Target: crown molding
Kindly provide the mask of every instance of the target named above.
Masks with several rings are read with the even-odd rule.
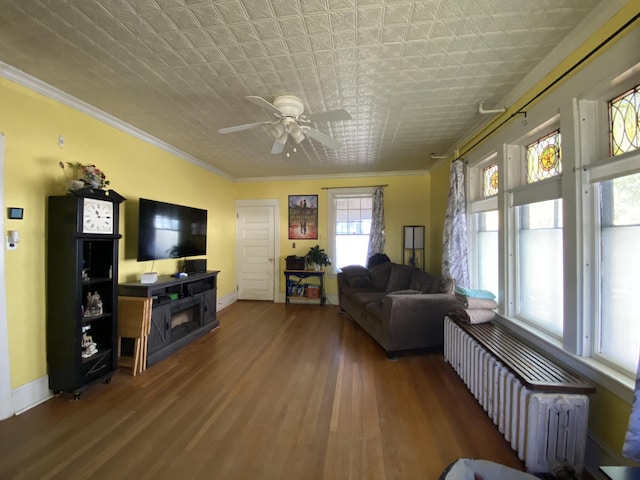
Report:
[[[32,76],[9,65],[0,61],[0,77],[11,81],[82,113],[160,149],[165,151],[197,166],[229,180],[234,182],[234,177],[191,155],[109,114]]]
[[[249,183],[262,182],[285,181],[316,180],[338,179],[355,178],[388,177],[399,176],[430,176],[430,170],[411,170],[409,171],[396,171],[374,172],[353,173],[345,174],[328,174],[306,175],[279,176],[265,177],[240,177],[235,179],[235,183]]]

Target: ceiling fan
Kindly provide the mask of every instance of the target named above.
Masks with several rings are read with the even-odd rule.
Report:
[[[271,150],[271,154],[280,154],[283,150],[288,138],[291,137],[297,145],[306,138],[312,138],[327,147],[336,150],[341,147],[341,143],[309,125],[313,123],[331,121],[350,120],[351,116],[346,110],[342,109],[331,110],[314,114],[304,114],[304,105],[300,99],[292,95],[283,95],[275,97],[273,104],[259,96],[247,96],[246,99],[257,105],[277,118],[266,121],[240,125],[219,129],[218,132],[222,134],[232,133],[251,129],[267,125],[268,132],[276,139]]]

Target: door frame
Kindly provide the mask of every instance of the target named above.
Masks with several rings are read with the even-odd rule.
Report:
[[[238,207],[272,207],[274,214],[274,230],[273,234],[274,242],[274,259],[272,263],[272,269],[274,285],[274,302],[282,302],[279,287],[280,289],[280,199],[265,199],[261,200],[236,200],[236,246],[239,240],[238,217]],[[240,276],[240,253],[236,247],[236,287],[235,291],[237,296],[238,290],[238,280]]]
[[[8,335],[8,326],[6,297],[6,286],[5,279],[6,275],[5,254],[4,244],[0,249],[0,279],[0,420],[13,416],[15,412],[11,387],[11,376]],[[0,132],[0,212],[4,212],[4,189],[5,179],[4,175],[5,167],[5,136],[4,132]],[[5,233],[4,214],[0,215],[0,231]]]

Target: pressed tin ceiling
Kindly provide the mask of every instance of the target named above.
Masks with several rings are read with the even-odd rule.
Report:
[[[450,153],[460,139],[488,119],[477,111],[479,102],[487,109],[502,108],[506,98],[588,15],[603,6],[596,0],[225,0],[0,0],[0,61],[105,112],[234,178],[425,171],[434,163],[430,153]],[[244,97],[252,94],[271,101],[280,94],[298,95],[309,113],[345,108],[353,119],[316,125],[319,129],[342,143],[336,152],[312,140],[304,140],[292,153],[270,154],[273,139],[263,127],[221,136],[218,128],[268,120],[270,115]]]

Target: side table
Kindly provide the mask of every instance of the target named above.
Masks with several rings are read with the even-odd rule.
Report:
[[[308,270],[284,270],[286,290],[286,297],[285,304],[289,304],[291,298],[297,298],[318,299],[321,306],[325,304],[324,283],[324,271]],[[302,281],[309,278],[314,278],[320,283],[308,284]]]

